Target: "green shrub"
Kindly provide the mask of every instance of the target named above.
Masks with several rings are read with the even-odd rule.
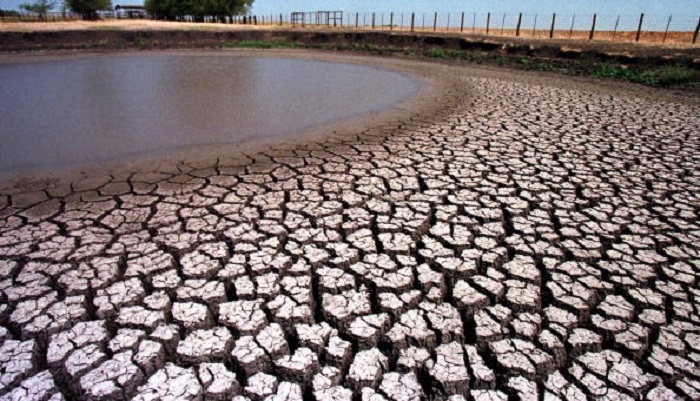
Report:
[[[427,56],[429,57],[436,58],[447,58],[447,54],[444,49],[437,47],[433,47],[427,52]]]
[[[689,84],[697,86],[700,80],[700,79],[691,69],[675,66],[662,67],[657,71],[657,75],[656,77],[659,85],[668,86],[682,84]]]

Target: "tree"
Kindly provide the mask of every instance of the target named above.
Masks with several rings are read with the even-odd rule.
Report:
[[[97,11],[104,10],[110,10],[112,7],[110,0],[65,0],[66,6],[74,12],[81,14],[82,18],[85,19],[92,20],[97,19]]]
[[[205,16],[212,16],[217,17],[222,21],[227,17],[248,13],[254,0],[145,0],[145,6],[148,13],[156,19],[174,20],[182,16],[189,16],[193,17],[195,21],[203,21]]]
[[[30,12],[37,13],[40,20],[45,20],[47,12],[51,10],[55,5],[55,3],[48,0],[38,0],[34,3],[30,4],[25,3],[20,5],[20,9]]]

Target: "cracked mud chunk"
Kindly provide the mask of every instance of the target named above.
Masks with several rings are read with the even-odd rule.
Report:
[[[491,389],[495,387],[496,377],[494,371],[487,365],[482,357],[479,353],[476,347],[468,345],[464,346],[470,370],[473,380],[471,386],[474,388]]]
[[[379,390],[388,396],[389,400],[396,401],[419,401],[424,395],[421,384],[413,373],[401,374],[392,372],[384,375],[381,383],[379,387]]]
[[[310,348],[318,353],[322,353],[331,337],[338,335],[338,331],[325,322],[321,322],[323,323],[310,325],[308,324],[299,324],[295,326],[296,332],[300,346]]]
[[[303,347],[297,349],[294,354],[285,356],[275,361],[276,372],[285,380],[295,382],[305,386],[311,383],[313,376],[317,373],[320,368],[319,363],[318,356],[315,352],[308,348]]]
[[[263,373],[256,373],[248,379],[248,383],[244,390],[245,394],[253,400],[256,401],[263,400],[267,397],[276,394],[279,384],[278,379],[274,376]]]
[[[103,318],[113,315],[123,306],[135,306],[139,301],[145,297],[145,290],[140,280],[136,278],[132,279],[116,283],[105,289],[97,291],[96,296],[93,302],[97,309],[96,313],[98,317]]]
[[[80,380],[80,388],[86,399],[90,401],[113,400],[126,400],[135,395],[137,388],[145,379],[144,375],[138,367],[132,361],[132,352],[128,351],[114,355],[112,359],[107,360],[98,367],[84,375]]]
[[[207,328],[213,326],[213,318],[207,306],[202,304],[191,302],[175,302],[172,307],[172,313],[173,319],[183,327],[188,330]]]
[[[499,366],[507,372],[513,374],[520,374],[527,378],[535,379],[543,376],[553,370],[554,365],[553,358],[530,342],[517,339],[508,339],[490,343],[489,346],[490,352],[494,355]]]
[[[382,378],[383,374],[388,370],[388,358],[381,353],[378,349],[374,348],[366,351],[361,351],[356,354],[347,374],[347,383],[356,394],[359,394],[360,390],[365,387],[376,388]]]
[[[102,344],[106,342],[108,338],[108,332],[104,321],[78,322],[72,329],[58,333],[52,336],[48,347],[46,359],[49,366],[53,366],[57,367],[75,350],[91,344]]]
[[[177,299],[183,301],[202,302],[208,305],[209,307],[213,307],[227,300],[224,285],[222,282],[214,281],[209,281],[201,279],[196,279],[194,280],[186,280],[176,291]]]
[[[38,345],[34,340],[30,340],[22,342],[14,340],[7,340],[0,348],[0,394],[1,394],[13,388],[23,380],[27,378],[38,370],[39,356],[39,350]]]
[[[301,387],[296,383],[286,382],[282,382],[278,386],[276,394],[273,395],[266,398],[266,401],[303,401],[303,391]]]
[[[435,361],[429,360],[426,364],[427,369],[431,379],[433,388],[435,392],[446,395],[465,394],[469,387],[470,377],[467,369],[465,365],[464,352],[461,345],[455,341],[450,343],[441,345],[435,348],[436,357]]]
[[[262,309],[262,301],[257,300],[255,301],[236,301],[219,304],[219,322],[234,329],[237,334],[244,335],[252,335],[256,334],[267,325],[267,319],[265,314]]]
[[[232,349],[234,340],[229,330],[223,327],[219,327],[211,329],[204,329],[196,330],[189,334],[177,345],[177,355],[182,361],[192,363],[222,361],[227,360]]]
[[[149,330],[153,330],[160,324],[165,322],[165,313],[162,311],[152,311],[139,306],[122,308],[119,312],[117,323],[123,326],[138,328],[143,328]]]
[[[163,367],[166,355],[164,346],[157,342],[149,340],[144,340],[139,345],[138,350],[134,356],[134,360],[139,367],[144,371],[147,376],[151,375],[156,371]]]
[[[430,354],[425,348],[410,347],[406,349],[400,350],[397,365],[397,369],[399,373],[407,373],[411,372],[416,374],[423,368],[425,364],[430,358]]]
[[[343,370],[348,367],[352,358],[352,345],[350,342],[343,340],[338,336],[334,336],[329,339],[325,354],[326,362],[331,365]]]
[[[53,377],[49,371],[43,371],[33,376],[28,378],[21,382],[21,384],[8,393],[0,397],[0,401],[63,401],[64,399],[59,389],[55,384]]]
[[[182,368],[168,362],[165,367],[161,369],[151,376],[146,384],[138,388],[138,393],[133,399],[133,401],[152,401],[173,399],[171,400],[196,401],[201,400],[204,392],[203,388],[196,376],[193,368]]]
[[[362,286],[359,291],[349,290],[337,295],[324,294],[322,298],[322,311],[325,318],[330,321],[341,327],[347,327],[353,318],[362,315],[366,315],[371,313],[370,297],[366,288]]]
[[[256,335],[256,341],[270,356],[273,360],[289,354],[289,346],[284,332],[279,324],[272,323]]]
[[[430,330],[422,312],[412,308],[402,315],[397,323],[387,332],[385,336],[395,349],[402,349],[407,347],[409,343],[432,350],[436,344],[436,335],[434,331]]]
[[[241,390],[240,385],[234,373],[227,370],[224,364],[220,363],[201,363],[198,368],[198,374],[204,390],[204,397],[209,400],[229,400],[232,396],[240,394]]]
[[[358,317],[350,323],[347,332],[357,342],[360,349],[369,349],[375,347],[385,332],[389,330],[391,320],[390,319],[388,314],[384,313],[383,314],[373,315],[369,315]]]
[[[231,354],[238,367],[247,375],[251,375],[258,372],[266,372],[270,370],[271,364],[270,359],[262,347],[257,344],[253,336],[244,336],[237,340]]]

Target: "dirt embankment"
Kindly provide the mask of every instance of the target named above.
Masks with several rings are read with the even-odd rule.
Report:
[[[479,36],[459,36],[444,34],[377,32],[307,31],[294,29],[284,30],[248,30],[222,31],[173,29],[169,30],[75,30],[19,32],[0,32],[0,52],[73,49],[107,50],[141,48],[193,48],[218,46],[249,40],[275,42],[279,41],[306,46],[336,46],[363,45],[367,46],[422,50],[434,47],[456,50],[481,52],[506,56],[522,56],[549,59],[600,61],[616,61],[629,64],[657,66],[673,63],[700,68],[700,46],[683,48],[624,43],[597,42],[520,38],[506,38]]]

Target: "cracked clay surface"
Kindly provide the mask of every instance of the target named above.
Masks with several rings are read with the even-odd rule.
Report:
[[[417,400],[425,398],[459,400],[700,400],[700,109],[697,105],[468,74],[466,69],[454,79],[471,94],[456,100],[435,118],[410,118],[399,123],[236,157],[225,157],[75,181],[64,187],[40,180],[21,190],[7,186],[0,193],[0,400],[372,400]]]

